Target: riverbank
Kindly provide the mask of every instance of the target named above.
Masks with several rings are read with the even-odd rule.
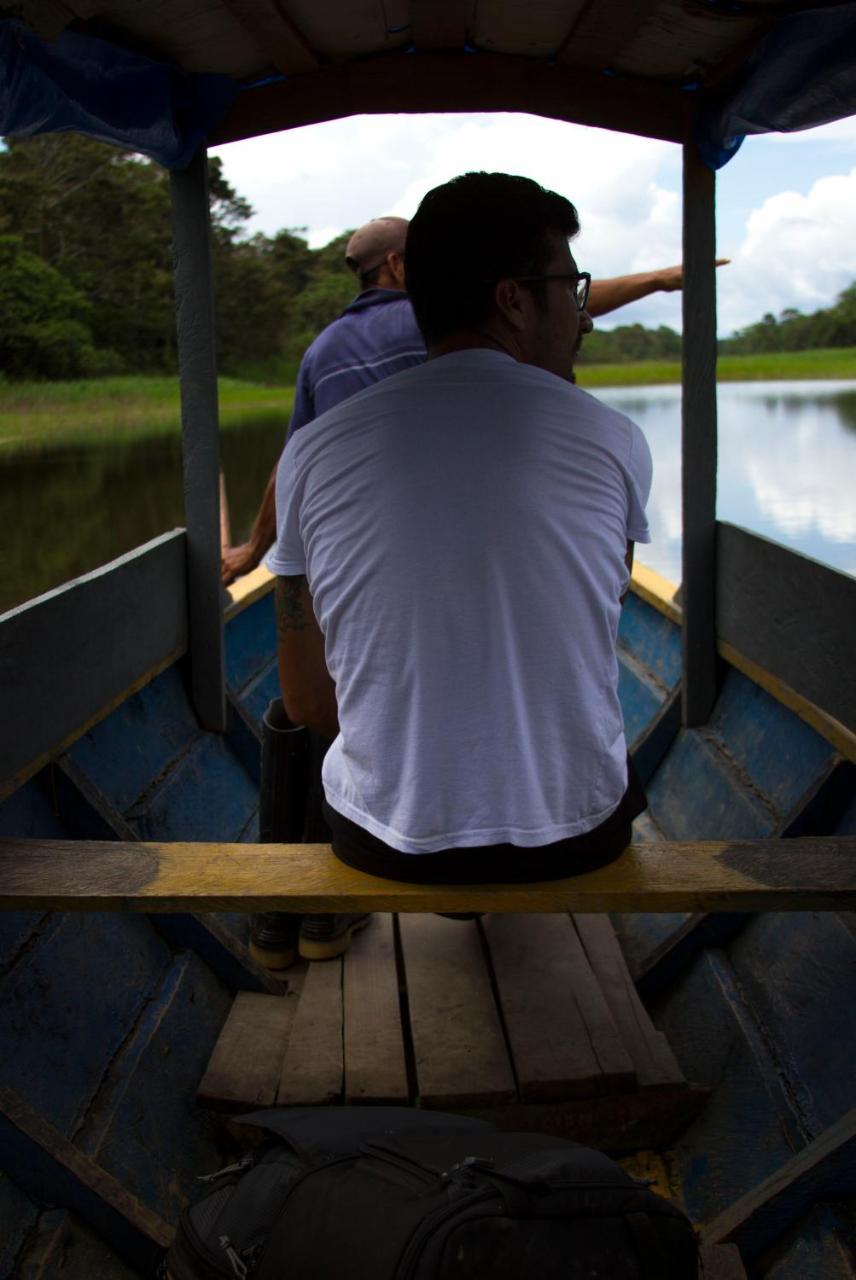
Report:
[[[0,383],[0,452],[7,454],[70,445],[132,441],[177,433],[180,419],[178,378],[146,376],[130,376],[76,382]],[[717,365],[720,382],[810,380],[854,378],[856,348],[745,356],[723,356]],[[274,386],[231,378],[220,378],[220,424],[224,431],[267,420],[286,428],[293,402],[294,386]],[[680,383],[680,362],[650,361],[622,364],[578,365],[579,384],[586,389]]]
[[[70,444],[124,442],[176,433],[180,419],[178,378],[150,376],[127,376],[74,382],[0,383],[0,446],[4,453],[49,448]],[[282,423],[283,435],[292,409],[294,386],[271,386],[230,378],[219,379],[220,426],[224,430],[267,419]]]
[[[720,356],[717,365],[717,379],[721,382],[856,379],[856,348],[836,348],[795,352]],[[578,383],[585,388],[678,384],[682,378],[680,361],[646,361],[632,363],[587,365],[581,362],[577,365]]]

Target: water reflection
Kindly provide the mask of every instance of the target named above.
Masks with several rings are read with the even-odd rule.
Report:
[[[718,516],[790,546],[856,576],[856,505],[854,501],[854,464],[856,460],[856,386],[852,381],[833,382],[721,384],[718,392],[719,420]],[[653,542],[639,554],[651,567],[676,582],[680,577],[680,389],[676,387],[603,389],[598,396],[635,419],[645,431],[654,455],[655,479],[649,511]]]
[[[95,568],[166,531],[184,524],[179,427],[172,435],[127,444],[115,442],[0,458],[0,518],[4,532],[0,560],[0,612]],[[229,480],[228,495],[235,539],[245,535],[284,437],[282,424],[272,426],[269,418],[225,431],[221,438],[221,457]]]

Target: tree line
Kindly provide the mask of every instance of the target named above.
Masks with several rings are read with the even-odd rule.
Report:
[[[67,134],[8,140],[0,155],[0,372],[11,378],[76,378],[118,373],[173,373],[177,366],[171,260],[169,177],[158,165],[81,136]],[[272,236],[247,234],[252,208],[226,181],[218,158],[210,161],[210,193],[219,368],[228,375],[289,380],[307,343],[354,297],[355,281],[343,262],[347,232],[321,249],[311,250],[299,228],[285,229]],[[786,310],[777,320],[772,314],[720,344],[724,352],[759,352],[856,345],[856,283],[843,292],[834,307],[808,315]],[[665,325],[653,330],[637,324],[593,332],[583,347],[583,359],[591,363],[680,358],[681,336]]]
[[[168,173],[155,164],[76,134],[8,140],[0,155],[0,368],[7,376],[21,378],[69,378],[121,373],[172,373],[177,368]],[[273,236],[245,234],[252,207],[225,180],[219,159],[211,159],[209,169],[213,264],[217,313],[219,368],[228,375],[286,377],[316,333],[339,313],[356,292],[354,278],[344,265],[344,236],[313,252],[299,230],[283,230]]]

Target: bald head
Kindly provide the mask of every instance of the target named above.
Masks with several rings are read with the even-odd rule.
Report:
[[[348,266],[359,278],[362,289],[377,284],[383,287],[403,289],[403,258],[409,220],[392,216],[384,216],[372,220],[354,232],[346,246],[345,259]]]

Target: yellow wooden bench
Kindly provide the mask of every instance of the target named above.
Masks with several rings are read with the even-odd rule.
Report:
[[[0,839],[0,909],[114,910],[149,912],[189,912],[282,910],[303,913],[336,912],[433,912],[548,913],[562,911],[592,913],[841,910],[856,909],[856,836],[778,840],[633,843],[619,860],[601,869],[562,880],[538,883],[443,886],[406,884],[370,876],[338,862],[328,845],[127,842]]]

